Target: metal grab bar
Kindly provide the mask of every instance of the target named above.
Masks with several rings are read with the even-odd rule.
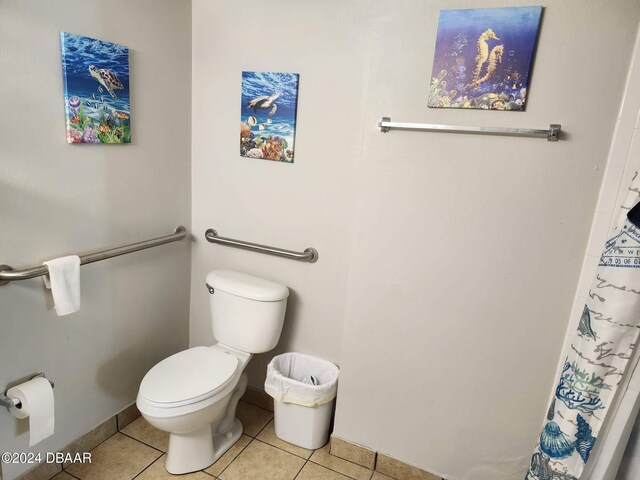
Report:
[[[80,256],[80,264],[83,265],[126,254],[153,247],[181,240],[185,238],[187,234],[185,227],[179,225],[172,234],[143,241],[85,254]],[[45,265],[40,265],[20,270],[15,270],[8,265],[0,265],[0,286],[5,285],[11,281],[28,279],[48,274],[48,267]]]
[[[561,124],[551,124],[548,129],[532,129],[518,128],[496,127],[470,126],[454,126],[434,124],[403,123],[397,122],[391,122],[390,117],[383,117],[378,124],[384,134],[393,129],[425,131],[452,133],[465,133],[532,137],[546,138],[549,142],[557,142],[560,136],[561,128]]]
[[[298,252],[239,240],[223,237],[219,237],[216,230],[211,228],[205,231],[205,239],[211,243],[216,243],[242,249],[259,252],[305,262],[313,263],[317,262],[319,255],[316,249],[311,247],[306,248],[303,252]]]

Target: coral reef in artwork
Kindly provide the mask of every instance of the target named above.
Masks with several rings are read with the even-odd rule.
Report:
[[[296,121],[298,85],[299,74],[292,73],[242,72],[242,103],[240,133],[240,153],[243,157],[293,163],[294,159],[294,144]]]
[[[428,102],[428,107],[441,108],[489,109],[520,111],[525,109],[529,78],[542,7],[512,7],[506,8],[464,10],[442,10],[440,16]]]
[[[131,143],[129,84],[129,52],[126,46],[116,44],[61,31],[62,63],[65,92],[66,134],[68,143]]]

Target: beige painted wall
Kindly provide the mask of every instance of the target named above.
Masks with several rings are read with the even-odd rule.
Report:
[[[332,1],[328,2],[228,2],[197,0],[193,2],[193,141],[192,145],[193,231],[196,238],[192,252],[191,345],[212,344],[208,294],[205,283],[206,272],[216,268],[231,268],[260,275],[288,285],[291,291],[283,333],[276,351],[254,357],[248,367],[251,385],[261,388],[266,365],[276,352],[302,351],[337,362],[340,358],[340,339],[342,334],[355,200],[355,159],[360,155],[364,100],[363,93],[368,53],[369,15],[366,8],[355,8],[355,2]],[[238,140],[241,74],[242,70],[294,72],[301,73],[296,136],[296,163],[292,165],[240,157]],[[207,243],[204,237],[205,229],[212,227],[221,235],[296,250],[312,246],[320,252],[320,260],[315,264],[307,264]],[[262,12],[272,12],[269,18],[251,18],[250,12]]]
[[[128,1],[5,0],[0,3],[0,230],[0,261],[18,268],[37,264],[50,258],[169,234],[178,223],[190,226],[190,188],[191,18],[189,1],[156,0]],[[31,451],[54,451],[83,434],[135,400],[140,379],[158,360],[188,345],[189,242],[181,242],[81,267],[82,307],[78,313],[58,318],[49,303],[40,277],[0,287],[0,389],[22,377],[43,370],[56,384],[56,434]],[[67,145],[65,137],[59,31],[69,31],[130,46],[133,145]],[[18,421],[2,408],[0,412],[0,451],[28,451],[27,421]],[[4,480],[10,479],[29,466],[4,466]]]
[[[621,96],[640,9],[637,1],[547,1],[526,113],[431,110],[425,107],[439,9],[495,7],[495,1],[431,1],[221,2],[198,0],[193,2],[193,226],[197,238],[192,253],[191,345],[212,343],[204,278],[208,269],[226,267],[250,271],[288,284],[294,291],[282,339],[276,352],[256,357],[249,371],[253,386],[262,384],[265,363],[278,351],[301,350],[341,363],[335,434],[453,479],[519,478],[538,435],[563,340]],[[286,165],[238,157],[237,124],[241,70],[300,72],[296,164]],[[381,135],[375,123],[384,115],[400,121],[454,124],[538,127],[561,122],[565,140],[555,145],[536,139],[397,132]],[[320,262],[311,266],[205,243],[202,233],[211,226],[223,235],[295,249],[314,246],[320,251]],[[267,9],[272,15],[251,16]]]
[[[364,130],[364,149],[358,170],[358,206],[341,361],[342,365],[335,433],[451,479],[468,480],[521,479],[538,437],[564,336],[623,88],[640,12],[638,1],[604,2],[551,1],[546,4],[526,113],[434,111],[423,106],[439,8],[495,6],[494,2],[381,2],[378,6],[366,105],[365,126],[373,125],[383,115],[406,121],[458,124],[539,127],[561,122],[565,140],[555,144],[533,139],[392,132],[384,136],[371,127]]]

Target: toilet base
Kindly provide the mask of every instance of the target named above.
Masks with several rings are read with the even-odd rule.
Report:
[[[213,438],[214,454],[214,462],[218,460],[229,448],[235,444],[242,435],[243,431],[243,427],[239,419],[235,418],[234,422],[231,428],[225,433],[216,434]]]
[[[172,474],[182,474],[203,469],[207,467],[213,463],[215,454],[213,444],[211,440],[211,425],[207,424],[199,429],[190,433],[182,434],[170,433],[165,467],[168,472]]]
[[[170,434],[169,445],[166,462],[166,469],[170,474],[178,475],[200,470],[207,468],[217,460],[242,436],[243,430],[241,422],[236,418],[231,428],[225,433],[218,434],[212,437],[210,424],[194,432],[187,434]]]

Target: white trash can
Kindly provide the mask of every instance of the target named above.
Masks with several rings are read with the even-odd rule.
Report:
[[[309,449],[318,449],[328,441],[330,423],[334,400],[336,396],[339,371],[338,367],[332,363],[312,356],[298,353],[287,353],[275,356],[268,365],[264,391],[274,398],[275,433],[277,437],[290,443]]]

